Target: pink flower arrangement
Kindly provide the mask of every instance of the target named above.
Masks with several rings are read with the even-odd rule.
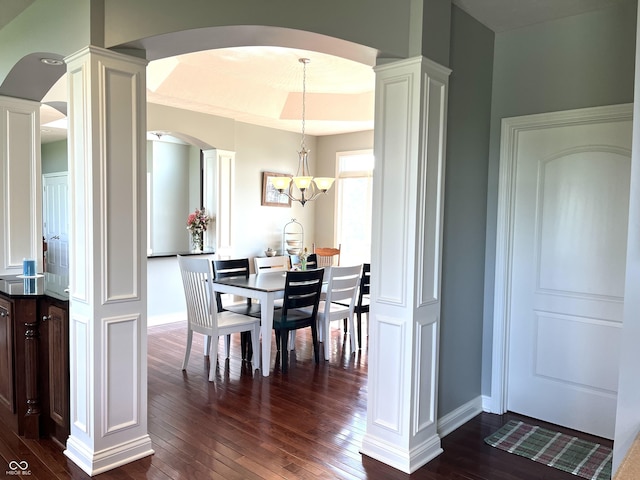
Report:
[[[189,214],[187,221],[187,227],[185,227],[193,233],[201,233],[205,231],[210,220],[210,217],[208,216],[204,209],[197,209],[192,213]]]

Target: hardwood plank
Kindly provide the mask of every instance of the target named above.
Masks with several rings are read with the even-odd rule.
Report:
[[[367,364],[366,334],[362,351],[351,354],[348,340],[336,323],[331,330],[331,361],[314,364],[309,334],[298,331],[296,351],[290,355],[290,370],[283,375],[274,342],[270,377],[265,378],[240,359],[239,335],[233,337],[230,360],[220,357],[216,367],[216,383],[207,382],[209,360],[202,355],[203,347],[202,336],[195,335],[190,362],[185,373],[181,369],[187,330],[183,324],[172,324],[149,328],[148,339],[148,429],[156,454],[96,476],[98,480],[165,479],[340,479],[507,480],[575,480],[574,476],[488,446],[482,440],[511,419],[517,418],[568,433],[572,431],[509,413],[502,416],[483,413],[442,439],[444,453],[410,476],[372,459],[361,455],[359,451],[366,429],[367,387]],[[63,455],[58,445],[50,440],[27,440],[11,433],[0,425],[0,455],[7,465],[10,460],[27,460],[34,479],[86,479],[90,478]],[[611,446],[611,442],[584,435],[579,436]],[[224,350],[222,340],[219,345],[220,356]]]

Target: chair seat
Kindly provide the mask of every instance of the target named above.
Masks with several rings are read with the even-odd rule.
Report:
[[[236,313],[229,311],[225,311],[217,313],[218,323],[218,329],[221,336],[227,334],[227,330],[234,330],[230,333],[236,332],[238,327],[245,326],[251,328],[256,322],[256,318],[241,314]]]
[[[361,305],[356,304],[355,309],[357,311],[359,310],[364,313],[369,311],[370,302],[370,298],[368,297],[364,297],[363,296]],[[340,305],[347,306],[348,306],[348,303],[336,302],[334,302]]]
[[[308,319],[310,314],[313,312],[313,306],[308,308],[292,309],[288,310],[286,318],[282,318],[282,312],[275,311],[273,321],[274,328],[288,328],[293,325],[296,325],[302,321]]]
[[[224,307],[224,311],[229,311],[238,314],[246,315],[259,318],[261,315],[261,309],[260,304],[254,303],[249,305],[245,302],[240,303],[227,305]]]
[[[343,313],[347,316],[349,313],[349,306],[347,303],[346,305],[339,302],[332,302],[329,306],[329,316],[333,317]],[[318,308],[318,312],[324,313],[326,306],[326,300],[320,300]],[[301,309],[304,310],[308,310],[307,314],[312,310],[308,309]]]

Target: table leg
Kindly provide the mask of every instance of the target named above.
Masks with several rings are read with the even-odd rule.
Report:
[[[262,347],[262,356],[261,367],[263,376],[265,377],[269,376],[270,370],[270,358],[273,323],[273,316],[275,293],[270,292],[261,301],[261,325]]]

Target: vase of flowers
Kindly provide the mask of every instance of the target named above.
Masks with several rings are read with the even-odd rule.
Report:
[[[193,213],[189,214],[187,221],[187,229],[190,233],[194,252],[202,252],[203,248],[203,233],[207,230],[207,226],[211,218],[206,213],[204,207],[200,209],[196,209]]]
[[[300,256],[301,265],[301,269],[302,271],[306,271],[307,269],[307,263],[308,257],[309,255],[306,247],[305,247],[303,252]]]

